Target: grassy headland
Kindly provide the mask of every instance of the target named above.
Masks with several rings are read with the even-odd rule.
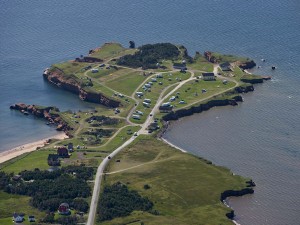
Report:
[[[165,120],[175,119],[208,109],[215,105],[236,104],[236,100],[242,100],[238,93],[253,90],[252,83],[261,83],[262,77],[246,73],[243,68],[253,64],[250,59],[216,53],[197,53],[193,58],[189,56],[185,47],[166,43],[144,45],[138,48],[125,48],[117,43],[107,43],[100,48],[90,50],[88,56],[81,56],[74,60],[52,65],[43,75],[53,84],[79,95],[81,99],[101,104],[106,107],[96,107],[95,110],[72,112],[47,111],[49,107],[33,106],[23,108],[32,110],[32,114],[49,119],[49,114],[54,123],[59,120],[64,126],[71,138],[61,141],[52,141],[40,150],[22,155],[0,165],[1,172],[17,174],[24,170],[33,171],[37,168],[42,171],[50,168],[49,157],[55,159],[59,148],[68,148],[71,142],[74,150],[66,157],[58,157],[58,167],[63,169],[69,166],[77,166],[96,169],[113,151],[128,141],[133,136],[139,136],[110,162],[107,168],[102,189],[114,190],[115,184],[130,198],[131,210],[127,212],[112,213],[118,206],[118,195],[109,195],[115,203],[111,205],[110,212],[111,220],[102,220],[99,224],[231,224],[230,220],[224,215],[232,211],[221,203],[221,194],[227,190],[240,190],[247,187],[246,179],[232,174],[228,169],[213,165],[204,159],[179,151],[154,137],[160,130]],[[35,214],[41,222],[47,213],[34,213],[28,194],[14,195],[0,191],[6,201],[17,198],[24,199],[17,210]],[[11,220],[9,211],[0,215],[0,222]],[[203,79],[203,73],[213,73],[212,81]],[[163,103],[173,105],[166,110],[160,110]],[[46,217],[53,218],[58,222],[58,216],[50,213]],[[134,205],[132,198],[139,199],[140,205]],[[90,202],[90,196],[86,196],[85,201]],[[211,56],[218,63],[212,63]],[[224,68],[223,63],[227,63],[228,68]],[[100,199],[107,192],[102,192]],[[154,127],[154,133],[149,127]],[[94,183],[89,183],[91,188]],[[116,215],[127,215],[122,217]]]

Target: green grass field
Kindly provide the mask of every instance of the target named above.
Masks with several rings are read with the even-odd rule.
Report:
[[[235,86],[235,82],[228,82],[227,84],[223,84],[222,80],[217,79],[216,81],[210,81],[196,80],[199,82],[195,82],[195,80],[189,82],[185,84],[180,88],[179,87],[178,92],[181,94],[178,94],[178,98],[172,103],[174,105],[175,109],[186,107],[186,105],[192,104],[196,102],[198,102],[205,98],[212,97],[218,93],[219,93]],[[179,104],[180,100],[185,100],[185,104]],[[206,91],[205,93],[201,93],[204,88]]]
[[[159,211],[160,215],[156,216],[148,213],[136,212],[127,217],[105,222],[100,224],[125,224],[135,220],[142,221],[146,224],[233,224],[230,220],[226,218],[225,214],[230,210],[220,202],[220,195],[223,191],[231,189],[238,190],[246,187],[245,179],[239,176],[234,176],[228,169],[209,164],[204,160],[192,155],[181,152],[151,137],[139,136],[139,138],[116,157],[120,162],[111,161],[106,172],[116,172],[106,176],[105,183],[110,184],[120,181],[129,186],[130,189],[137,190],[141,195],[149,198],[154,204],[154,209]],[[146,190],[142,187],[146,184],[150,185],[150,189]]]
[[[135,49],[128,49],[124,48],[121,44],[117,43],[106,43],[98,49],[93,53],[90,55],[93,57],[99,58],[105,60],[105,59],[109,59],[115,57],[119,57],[126,54],[132,54],[137,50]]]
[[[37,220],[42,218],[45,216],[45,212],[42,212],[37,209],[30,206],[29,203],[30,197],[26,196],[17,195],[11,194],[5,193],[7,192],[0,191],[0,224],[6,225],[13,224],[12,220],[12,216],[14,212],[21,213],[25,213],[25,221],[21,224],[37,224],[35,223],[30,223],[28,220],[28,215],[34,215],[36,219]]]
[[[42,170],[44,169],[48,169],[49,167],[47,161],[48,155],[56,153],[56,151],[48,150],[38,150],[30,153],[26,153],[20,156],[10,160],[2,164],[1,165],[1,170],[8,173],[14,172],[16,174],[24,170],[32,170],[36,168],[38,168]]]

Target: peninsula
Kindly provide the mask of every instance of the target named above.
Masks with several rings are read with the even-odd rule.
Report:
[[[94,224],[231,224],[235,213],[222,202],[228,197],[254,193],[254,181],[233,174],[228,169],[214,165],[209,161],[191,154],[170,144],[162,138],[170,121],[207,110],[215,106],[236,105],[243,100],[240,94],[254,90],[254,84],[270,78],[254,75],[244,71],[256,66],[255,62],[246,58],[206,51],[202,54],[198,51],[192,58],[184,46],[168,43],[148,44],[135,48],[135,44],[132,40],[128,49],[117,43],[106,43],[102,47],[90,50],[86,57],[81,55],[74,59],[66,62],[55,64],[43,72],[43,78],[60,88],[78,95],[80,99],[98,104],[94,110],[73,112],[61,112],[55,107],[28,105],[20,103],[11,106],[11,110],[18,110],[26,115],[44,118],[49,126],[56,126],[57,130],[63,131],[70,137],[64,140],[50,139],[45,146],[35,151],[28,152],[0,164],[0,193],[3,212],[0,216],[0,223],[8,223],[16,211],[24,224],[30,224],[28,215],[33,215],[39,223],[74,224],[81,223]],[[10,199],[20,202],[17,206]]]

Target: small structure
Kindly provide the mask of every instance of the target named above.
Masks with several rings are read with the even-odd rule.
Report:
[[[156,78],[163,78],[163,75],[160,73],[156,75]]]
[[[60,205],[58,209],[58,213],[62,215],[69,215],[70,213],[69,204],[67,203],[64,203],[60,204]]]
[[[33,215],[29,215],[28,217],[28,221],[31,222],[35,222],[35,217]]]
[[[181,63],[174,63],[173,66],[174,69],[185,70],[183,71],[187,70],[187,68],[185,64]]]
[[[172,111],[173,107],[172,105],[167,105],[169,106],[165,105],[161,105],[159,108],[160,112],[164,113],[168,113]]]
[[[232,71],[231,64],[228,62],[227,62],[220,64],[220,66],[221,70],[225,72],[228,71]]]
[[[57,155],[60,157],[69,157],[69,153],[67,148],[65,147],[58,147],[57,151]]]
[[[144,102],[149,103],[151,103],[151,99],[144,99]]]
[[[94,73],[98,73],[100,71],[98,69],[94,68],[90,70],[92,71],[90,72]]]
[[[210,81],[215,80],[215,76],[214,73],[207,72],[209,73],[202,73],[203,80],[206,81]]]
[[[13,179],[11,180],[18,181],[21,179],[21,175],[15,175],[11,178]]]
[[[136,95],[139,96],[143,96],[143,92],[136,92]]]
[[[143,101],[143,106],[147,107],[148,109],[150,107],[150,103],[144,102]]]
[[[133,119],[140,120],[140,115],[134,114],[132,116]]]
[[[141,111],[136,110],[136,114],[141,115],[145,114]]]
[[[16,223],[22,223],[24,220],[24,213],[18,213],[14,212],[12,220]]]
[[[171,102],[176,100],[176,98],[177,97],[173,96],[169,99],[170,102],[171,100]]]
[[[74,143],[68,143],[67,149],[68,147],[69,152],[73,152],[74,149],[73,144]]]

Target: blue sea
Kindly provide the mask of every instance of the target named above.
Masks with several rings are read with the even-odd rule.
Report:
[[[203,113],[184,118],[172,124],[165,136],[168,140],[192,153],[212,160],[215,164],[229,167],[234,173],[253,178],[257,185],[254,195],[228,199],[229,205],[235,209],[237,222],[244,225],[261,224],[279,225],[286,224],[300,224],[300,116],[300,2],[296,0],[262,0],[217,0],[205,1],[201,0],[171,1],[139,0],[81,1],[77,0],[69,1],[0,0],[0,152],[17,146],[56,134],[55,129],[46,125],[43,121],[9,110],[10,105],[19,102],[30,104],[55,105],[64,110],[91,109],[93,105],[80,101],[76,95],[60,90],[44,81],[42,77],[43,70],[51,64],[75,58],[91,49],[112,41],[119,42],[126,46],[131,39],[139,46],[146,43],[169,42],[186,45],[191,56],[197,51],[203,52],[209,50],[253,58],[262,67],[251,72],[272,76],[273,80],[255,86],[255,92],[243,95],[245,101],[238,106],[215,108]],[[270,70],[273,65],[278,69]],[[267,59],[263,64],[262,58]]]

